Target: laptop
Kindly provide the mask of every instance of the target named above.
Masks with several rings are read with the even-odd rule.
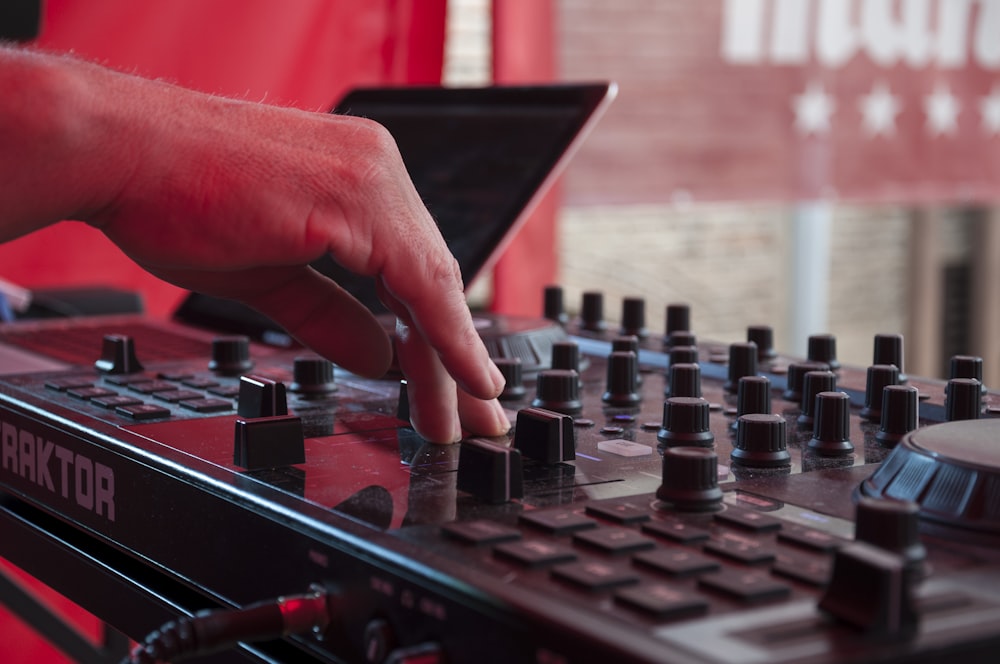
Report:
[[[615,95],[616,87],[606,82],[533,86],[498,86],[474,88],[421,87],[361,88],[350,91],[330,112],[369,118],[384,125],[395,138],[409,174],[457,260],[467,285],[490,266]],[[242,304],[192,292],[175,311],[174,320],[182,326],[243,335],[278,348],[295,344],[278,325]],[[18,334],[17,325],[0,327],[0,341],[15,346],[29,344],[34,352],[72,363],[91,363],[101,340],[100,323],[75,319],[69,329],[62,325],[57,349],[49,345],[42,327]],[[313,266],[339,283],[376,314],[386,313],[375,293],[373,280],[350,273],[327,256]],[[23,371],[24,365],[7,358],[7,366]],[[170,351],[187,355],[179,346]],[[191,353],[204,354],[201,345]],[[66,346],[67,339],[73,339],[72,348]],[[159,336],[154,345],[164,343]]]

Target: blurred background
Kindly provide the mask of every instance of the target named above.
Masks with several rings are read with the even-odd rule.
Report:
[[[583,292],[602,291],[609,322],[618,319],[622,297],[643,297],[649,330],[661,333],[667,303],[690,303],[693,330],[701,340],[742,341],[749,325],[771,325],[779,351],[803,356],[809,334],[833,333],[841,362],[870,365],[875,333],[902,333],[907,372],[942,378],[952,354],[981,355],[988,387],[1000,383],[1000,231],[995,204],[1000,190],[1000,3],[987,0],[384,0],[312,0],[293,3],[90,0],[50,0],[45,2],[40,47],[79,53],[126,69],[216,92],[323,110],[351,85],[437,83],[455,86],[612,79],[620,86],[617,99],[496,267],[469,290],[473,306],[513,315],[540,316],[544,285],[561,285],[570,314],[577,313]],[[67,280],[140,284],[151,314],[167,315],[180,295],[175,289],[146,281],[92,229],[75,226],[0,246],[0,275],[27,286],[63,285]],[[0,659],[7,661],[67,661],[27,638],[28,628],[0,612]]]

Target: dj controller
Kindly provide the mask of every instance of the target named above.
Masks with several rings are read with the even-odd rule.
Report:
[[[605,324],[601,294],[586,293],[579,318],[565,316],[561,290],[550,287],[540,319],[478,316],[483,338],[509,382],[502,399],[513,425],[510,435],[442,446],[426,443],[407,424],[404,379],[362,380],[302,351],[130,317],[12,324],[0,331],[0,343],[46,356],[57,368],[0,376],[0,553],[138,641],[168,620],[206,611],[222,613],[294,596],[323,615],[282,635],[243,633],[210,660],[431,663],[726,662],[901,662],[996,661],[1000,642],[1000,395],[983,387],[981,358],[954,357],[948,381],[905,375],[903,339],[893,334],[877,335],[870,367],[840,366],[832,335],[810,337],[808,358],[790,358],[775,351],[768,326],[748,326],[746,338],[727,344],[698,339],[687,305],[668,306],[663,327],[648,325],[642,299],[624,301],[620,326]]]

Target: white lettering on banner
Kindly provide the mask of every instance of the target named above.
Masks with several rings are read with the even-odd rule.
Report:
[[[1000,0],[724,0],[721,52],[724,61],[736,65],[800,65],[809,63],[812,58],[827,68],[839,68],[861,52],[879,66],[888,67],[901,63],[916,69],[930,65],[953,69],[967,66],[970,55],[974,64],[990,70],[1000,69]]]
[[[0,427],[0,481],[5,475],[19,478],[111,521],[115,522],[115,478],[113,469],[51,441],[26,429],[20,429],[10,422],[1,422]],[[57,468],[51,468],[54,462]]]

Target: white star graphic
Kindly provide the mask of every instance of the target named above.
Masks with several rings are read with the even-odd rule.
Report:
[[[996,84],[989,95],[981,98],[980,103],[980,111],[982,118],[982,126],[984,131],[991,135],[1000,135],[1000,84]]]
[[[809,84],[805,92],[793,97],[793,106],[795,114],[795,124],[800,133],[807,135],[814,133],[818,134],[829,132],[831,125],[831,117],[836,107],[835,101],[823,89],[822,85],[814,82]]]
[[[888,136],[895,133],[895,118],[901,109],[901,104],[896,96],[892,94],[885,82],[877,82],[870,92],[859,99],[858,106],[863,116],[863,123],[866,133],[870,136],[884,135]]]
[[[957,129],[957,118],[961,108],[959,101],[953,96],[946,86],[937,85],[933,93],[924,97],[924,107],[927,118],[926,125],[932,135],[953,134]]]

